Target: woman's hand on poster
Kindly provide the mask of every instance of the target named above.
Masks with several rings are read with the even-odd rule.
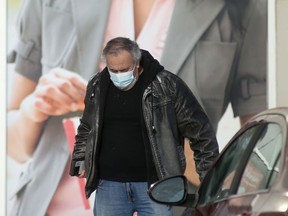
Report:
[[[80,110],[81,112],[84,108],[84,99],[86,91],[87,81],[85,80],[77,73],[60,68],[55,68],[48,73],[40,77],[38,84],[35,89],[33,93],[25,99],[21,105],[26,114],[35,122],[42,122],[46,120],[49,116],[57,116],[76,111]]]

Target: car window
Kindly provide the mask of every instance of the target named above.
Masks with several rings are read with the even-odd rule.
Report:
[[[213,167],[208,173],[201,185],[199,193],[199,205],[212,202],[216,200],[222,199],[228,196],[230,191],[232,180],[233,182],[234,175],[241,160],[248,147],[251,142],[255,141],[255,137],[262,126],[260,125],[255,125],[244,132],[229,145],[225,150],[225,151],[217,161]]]
[[[273,184],[279,172],[279,159],[280,153],[282,146],[283,137],[280,126],[271,123],[263,130],[261,135],[258,140],[256,146],[255,146],[243,173],[237,192],[237,194],[248,193],[255,192],[264,189],[266,189]]]

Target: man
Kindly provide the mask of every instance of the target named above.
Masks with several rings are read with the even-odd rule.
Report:
[[[102,72],[98,73],[89,81],[85,98],[85,107],[77,133],[70,172],[71,176],[87,177],[87,182],[85,188],[87,199],[96,188],[94,214],[98,216],[132,215],[135,210],[140,215],[173,215],[170,207],[157,204],[148,198],[147,189],[150,184],[158,180],[171,176],[183,174],[185,169],[185,157],[183,151],[185,138],[189,138],[191,148],[194,152],[197,171],[201,179],[218,154],[218,146],[213,128],[202,108],[186,84],[177,76],[167,71],[152,57],[148,51],[140,50],[137,43],[127,38],[118,37],[109,41],[103,51],[103,55],[107,65]],[[85,169],[81,170],[81,164],[85,163]]]

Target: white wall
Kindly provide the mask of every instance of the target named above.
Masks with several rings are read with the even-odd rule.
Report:
[[[5,104],[6,99],[5,95],[6,89],[6,68],[5,66],[6,52],[5,46],[6,48],[6,36],[5,32],[6,22],[6,1],[2,0],[4,1],[0,1],[0,33],[1,31],[0,38],[0,120],[0,159],[0,172],[1,170],[0,179],[0,215],[5,215],[5,206],[6,192],[5,194],[6,186],[5,175],[6,167],[6,129],[5,131],[6,125],[6,102]]]
[[[288,21],[288,0],[269,0],[268,26],[269,32],[269,56],[268,87],[268,100],[270,108],[275,107],[288,106],[288,68]]]

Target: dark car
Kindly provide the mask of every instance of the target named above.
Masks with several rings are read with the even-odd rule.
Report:
[[[187,191],[187,179],[183,176],[177,176],[162,180],[153,185],[149,190],[149,194],[151,198],[158,202],[173,205],[182,205],[187,206],[192,209],[190,213],[185,215],[211,215],[215,216],[242,215],[281,216],[288,215],[288,107],[264,111],[248,121],[233,137],[223,150],[211,168],[207,173],[196,193],[190,195]]]

